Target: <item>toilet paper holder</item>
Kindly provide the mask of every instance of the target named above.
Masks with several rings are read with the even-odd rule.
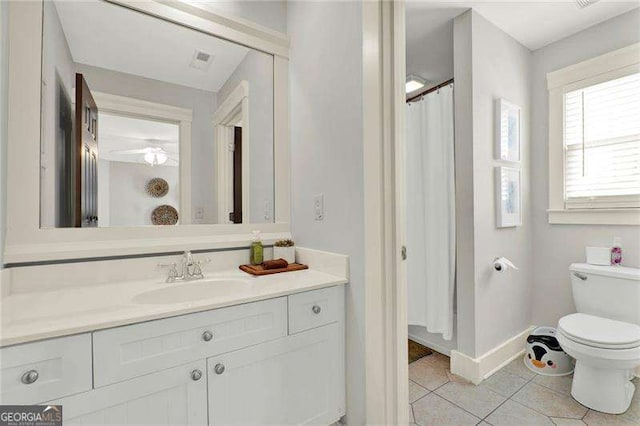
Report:
[[[510,268],[515,270],[519,270],[519,268],[513,264],[513,262],[508,259],[504,257],[495,257],[493,263],[493,268],[498,272],[502,272],[505,270]]]

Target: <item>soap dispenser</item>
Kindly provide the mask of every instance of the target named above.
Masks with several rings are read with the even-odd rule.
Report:
[[[253,240],[250,249],[250,261],[251,265],[258,265],[263,263],[263,245],[260,238],[260,231],[254,230],[252,232],[253,236]]]
[[[617,237],[615,238],[614,239],[613,244],[611,248],[611,265],[616,266],[621,264],[622,262],[622,242],[621,238]]]

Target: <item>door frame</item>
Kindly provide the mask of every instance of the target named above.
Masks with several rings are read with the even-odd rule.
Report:
[[[249,223],[250,197],[250,166],[249,162],[250,148],[249,85],[248,81],[244,80],[237,83],[237,84],[215,112],[212,119],[214,128],[216,151],[216,170],[215,197],[217,208],[217,223],[232,223],[228,218],[228,213],[233,210],[233,155],[230,155],[230,148],[234,142],[234,126],[240,119],[242,130],[242,223]]]
[[[392,1],[363,2],[363,111],[364,203],[366,214],[364,219],[365,235],[365,280],[367,287],[365,306],[366,383],[365,388],[366,424],[407,424],[409,419],[408,404],[407,294],[406,267],[402,257],[402,248],[405,243],[404,213],[405,209],[404,171],[405,57],[405,0]]]
[[[191,205],[191,132],[193,113],[191,109],[115,95],[96,91],[92,93],[99,112],[127,117],[172,123],[179,125],[179,164],[180,224],[192,224]]]

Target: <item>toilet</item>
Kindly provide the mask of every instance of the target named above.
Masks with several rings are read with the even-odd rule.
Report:
[[[640,364],[640,269],[618,266],[599,266],[587,264],[571,264],[570,269],[573,296],[577,312],[563,317],[559,320],[557,338],[564,351],[576,360],[571,395],[580,403],[594,410],[612,414],[624,413],[629,407],[636,387],[630,382],[634,375],[634,371]]]

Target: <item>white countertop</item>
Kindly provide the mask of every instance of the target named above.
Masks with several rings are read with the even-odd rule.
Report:
[[[13,294],[3,297],[0,303],[0,347],[43,339],[68,335],[201,311],[273,298],[347,283],[346,278],[310,269],[258,277],[254,277],[236,269],[207,274],[204,280],[175,283],[166,283],[155,280],[128,281],[106,284],[65,287],[53,290]],[[164,288],[204,283],[209,279],[244,279],[249,281],[249,288],[237,293],[223,294],[211,298],[179,303],[153,304],[135,303],[134,298],[143,293]]]

